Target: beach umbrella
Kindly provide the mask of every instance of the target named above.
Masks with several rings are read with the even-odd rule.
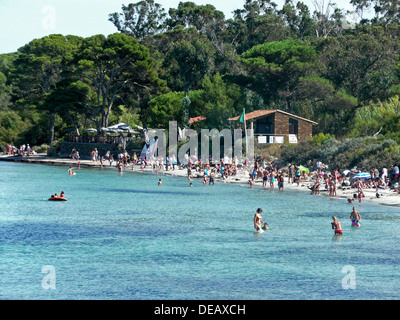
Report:
[[[93,128],[89,128],[83,131],[90,132],[97,132],[97,129]]]
[[[350,173],[350,170],[345,170],[342,172],[345,176],[349,175],[347,174]]]
[[[144,128],[138,125],[132,125],[135,127],[140,130],[144,130],[142,129]]]
[[[309,169],[301,165],[300,164],[299,168],[301,172],[306,172],[304,173],[309,174]]]
[[[356,178],[366,179],[370,179],[371,177],[370,173],[366,172],[361,172],[363,173],[360,173],[354,176],[353,178],[358,179]]]

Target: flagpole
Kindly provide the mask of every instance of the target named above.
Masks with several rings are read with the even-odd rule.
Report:
[[[247,133],[246,123],[245,112],[245,107],[243,110],[244,118],[244,122],[245,134],[246,150],[246,158],[248,155],[248,148]]]

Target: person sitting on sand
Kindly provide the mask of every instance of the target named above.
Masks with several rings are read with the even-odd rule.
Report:
[[[333,222],[331,223],[332,227],[335,231],[335,235],[341,235],[343,234],[343,230],[342,230],[340,221],[334,216],[332,216]]]

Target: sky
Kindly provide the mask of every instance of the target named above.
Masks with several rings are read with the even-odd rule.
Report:
[[[21,47],[32,40],[52,34],[75,35],[83,37],[87,37],[98,34],[108,35],[119,31],[115,27],[108,19],[108,14],[116,12],[120,13],[123,4],[136,3],[140,1],[138,0],[28,0],[0,0],[0,54],[15,52]],[[223,11],[226,18],[232,17],[232,11],[243,8],[244,0],[191,0],[198,5],[211,4],[218,10]],[[185,2],[190,0],[157,0],[155,2],[161,4],[166,11],[170,8],[177,8],[179,2]],[[350,0],[334,0],[339,8],[351,10]],[[308,6],[312,13],[314,10],[313,0],[303,0]],[[285,0],[274,0],[280,9]],[[329,1],[325,0],[325,4]]]

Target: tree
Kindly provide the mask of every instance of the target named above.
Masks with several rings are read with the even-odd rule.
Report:
[[[300,39],[304,39],[311,36],[316,36],[313,33],[315,29],[315,23],[310,14],[309,8],[302,2],[297,2],[295,6],[292,0],[285,0],[285,4],[283,5],[282,9],[279,13],[287,23],[290,29],[295,36]]]
[[[373,7],[375,12],[375,16],[374,20],[388,24],[398,24],[400,21],[400,2],[397,0],[351,0],[350,3],[354,5],[359,13],[361,13],[366,9]]]
[[[143,91],[147,92],[154,89],[157,90],[165,86],[165,82],[159,79],[152,59],[147,48],[139,43],[136,39],[125,34],[116,34],[108,35],[107,38],[102,35],[93,36],[85,39],[75,59],[76,70],[74,75],[84,83],[88,84],[95,95],[95,101],[91,100],[90,106],[93,110],[95,116],[97,129],[108,126],[110,113],[119,98],[121,100],[123,95],[129,94],[138,96]]]
[[[140,1],[134,4],[129,4],[128,6],[122,5],[122,13],[116,13],[109,14],[109,19],[116,27],[119,31],[132,36],[140,41],[144,40],[145,38],[156,34],[164,30],[164,23],[166,16],[165,11],[160,4],[154,2],[154,0],[143,0],[145,1]]]
[[[186,94],[191,90],[197,88],[203,78],[211,73],[213,69],[213,59],[214,51],[210,41],[202,41],[199,39],[191,43],[185,40],[174,43],[169,54],[170,59],[175,63],[177,72],[179,77],[182,82],[183,90]]]
[[[279,41],[292,37],[291,31],[287,26],[284,20],[277,10],[277,5],[269,0],[246,0],[243,9],[234,10],[234,18],[227,21],[227,41],[236,47],[238,53],[240,54],[256,45],[262,44],[266,42]]]
[[[11,88],[8,84],[7,86],[7,79],[5,75],[0,71],[0,111],[2,110],[6,110],[10,106],[11,94]]]
[[[343,30],[342,24],[344,17],[343,11],[337,8],[336,4],[332,3],[332,0],[328,0],[326,7],[325,2],[320,0],[314,0],[315,11],[314,12],[314,20],[316,28],[315,31],[317,37],[323,37],[325,38],[329,36],[337,36],[341,34]],[[333,13],[330,12],[333,8]]]
[[[65,69],[67,64],[66,61],[71,58],[74,52],[77,48],[82,38],[74,36],[66,36],[53,34],[40,39],[36,39],[19,49],[17,58],[14,63],[14,68],[12,72],[11,78],[13,82],[13,92],[16,99],[23,99],[30,103],[39,105],[43,102],[46,95],[50,94],[57,84],[62,78],[62,73]],[[48,142],[51,147],[54,141],[54,126],[56,113],[52,106],[48,106],[49,118],[49,126]]]
[[[243,105],[238,103],[241,101],[241,89],[236,85],[232,85],[224,82],[220,74],[218,72],[213,76],[207,76],[203,79],[201,88],[198,95],[192,98],[194,105],[198,107],[192,111],[193,116],[203,116],[207,118],[202,123],[207,128],[215,128],[220,130],[227,127],[227,119],[232,115],[239,112]]]
[[[197,5],[192,2],[180,2],[177,9],[171,8],[169,11],[169,17],[167,20],[168,29],[173,29],[180,24],[186,28],[194,27],[202,35],[206,35],[210,41],[216,40],[223,31],[224,27],[225,17],[222,11],[217,10],[212,4],[202,5]]]
[[[317,54],[313,47],[306,43],[296,40],[285,40],[285,41],[265,43],[254,47],[242,54],[242,60],[248,71],[248,75],[244,77],[247,82],[247,87],[259,93],[264,99],[265,103],[272,102],[278,102],[282,99],[284,102],[284,107],[287,111],[291,111],[291,103],[292,97],[296,90],[300,77],[303,77],[310,73],[317,60]]]
[[[322,66],[321,75],[332,82],[336,90],[343,89],[349,94],[357,98],[360,104],[388,96],[391,87],[397,84],[399,80],[394,67],[399,60],[399,41],[391,36],[385,34],[383,27],[376,27],[368,28],[356,35],[348,35],[338,38],[332,38],[324,40],[316,44],[319,52],[319,60]]]
[[[159,127],[168,128],[169,121],[176,121],[181,124],[183,120],[183,109],[182,100],[185,96],[185,92],[169,92],[154,98],[149,102],[149,107],[146,112],[147,124],[152,127]]]

